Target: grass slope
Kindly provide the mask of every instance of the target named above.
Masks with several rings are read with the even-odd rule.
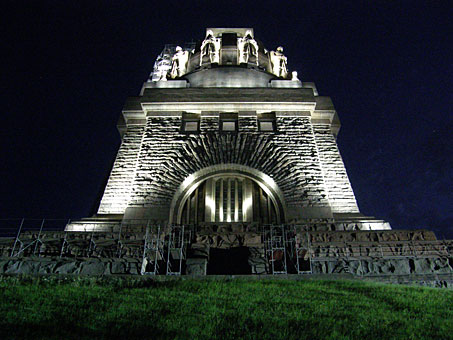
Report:
[[[2,277],[0,281],[0,339],[94,339],[98,338],[117,339],[133,338],[142,339],[373,339],[453,339],[453,291],[428,288],[389,285],[350,281],[324,281],[320,280],[288,281],[279,280],[265,281],[227,281],[187,280],[160,282],[124,280],[34,278]]]

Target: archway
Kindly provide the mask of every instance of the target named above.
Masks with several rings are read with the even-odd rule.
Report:
[[[175,194],[171,205],[170,218],[170,223],[187,224],[214,223],[256,222],[260,224],[282,223],[285,219],[285,206],[282,193],[273,180],[265,174],[253,168],[236,164],[221,164],[205,168],[189,176],[183,181]]]

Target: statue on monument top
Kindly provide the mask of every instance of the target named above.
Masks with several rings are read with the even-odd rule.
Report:
[[[220,61],[220,57],[221,39],[219,38],[215,38],[212,30],[208,30],[206,33],[206,36],[201,46],[200,61],[200,66],[202,65],[203,57],[203,56],[208,55],[209,55],[210,61],[212,63],[219,63]]]
[[[279,46],[276,51],[273,51],[269,52],[270,61],[271,63],[272,73],[278,77],[281,77],[286,78],[287,74],[288,74],[287,67],[287,59],[285,55],[283,53],[283,47]]]
[[[189,51],[184,51],[180,46],[176,46],[176,53],[173,55],[172,60],[172,65],[170,73],[171,78],[174,79],[178,77],[180,77],[186,73],[188,61],[189,59]]]
[[[237,38],[238,58],[239,64],[244,63],[248,63],[248,62],[250,55],[254,55],[256,58],[256,65],[258,65],[258,45],[256,41],[253,37],[252,35],[252,31],[248,30],[245,34],[243,38]]]
[[[151,80],[154,81],[167,81],[167,75],[171,68],[171,63],[169,66],[168,60],[161,54],[156,59],[153,71],[151,75]]]

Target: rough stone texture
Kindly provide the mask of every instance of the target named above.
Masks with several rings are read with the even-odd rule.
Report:
[[[208,260],[205,258],[188,258],[186,261],[186,274],[189,275],[196,275],[198,276],[207,274],[207,266]]]
[[[72,221],[66,225],[65,231],[79,231],[90,232],[94,231],[99,232],[115,232],[120,229],[121,221],[117,220],[106,220],[108,221],[101,220],[83,219],[76,221]]]
[[[414,285],[437,288],[442,288],[453,289],[453,274],[452,273],[448,274],[425,274],[395,275],[385,275],[363,276],[361,278],[367,281],[379,281],[384,283],[399,284],[410,285]]]
[[[132,191],[129,205],[140,207],[168,208],[177,188],[186,177],[203,168],[218,164],[234,163],[252,167],[272,177],[283,192],[286,204],[292,206],[328,207],[329,203],[323,179],[317,147],[309,117],[281,117],[277,119],[278,132],[274,134],[258,132],[256,117],[239,117],[239,134],[223,134],[218,132],[218,118],[201,118],[201,134],[188,135],[180,133],[181,117],[176,117],[148,117],[133,183],[129,180],[133,171],[118,161],[112,173],[120,179],[123,173],[127,178],[122,181],[116,180],[107,186],[106,193],[111,200],[103,199],[99,212],[106,213],[124,212],[125,204],[119,200],[115,201],[116,192],[124,192],[124,198]],[[128,148],[132,148],[131,154],[136,154],[138,147],[132,143],[123,143],[124,155]],[[128,186],[128,189],[113,189],[116,184],[117,188],[121,185]],[[341,178],[342,183],[348,178]]]
[[[330,218],[332,213],[358,213],[358,207],[334,137],[333,126],[339,128],[339,120],[330,121],[336,114],[330,99],[313,95],[312,89],[268,88],[152,88],[147,88],[141,97],[130,97],[125,106],[125,112],[133,113],[132,122],[138,114],[141,122],[146,120],[146,127],[129,124],[115,163],[98,212],[102,214],[123,214],[127,207],[132,208],[127,214],[134,216],[133,209],[149,208],[149,216],[157,219],[168,218],[171,201],[180,184],[190,175],[204,168],[222,164],[235,164],[251,167],[271,177],[282,191],[288,212],[287,221],[293,221],[298,218]],[[241,107],[253,103],[268,108],[271,102],[276,119],[277,132],[259,132],[257,121],[257,111],[244,111],[233,109],[238,115],[238,133],[219,133],[219,111],[201,111],[200,133],[186,134],[181,132],[183,112],[174,110],[182,105],[192,105],[196,108],[207,103],[207,109],[213,109],[211,103],[227,103],[231,107]],[[293,104],[306,111],[275,111]],[[139,216],[148,216],[144,211],[135,210]]]
[[[372,258],[376,259],[392,257],[442,257],[449,256],[453,249],[453,241],[437,241],[433,232],[424,230],[390,230],[386,231],[335,231],[325,232],[317,231],[307,232],[297,231],[297,243],[300,248],[309,249],[313,257],[317,260],[321,259],[330,260],[331,258],[358,259],[368,259]]]
[[[356,276],[376,276],[446,274],[453,274],[453,258],[449,257],[421,258],[411,258],[354,259],[340,258],[328,260],[317,260],[312,262],[313,274],[352,274]],[[137,259],[88,258],[84,259],[63,259],[31,257],[26,259],[8,258],[0,258],[0,274],[28,274],[32,275],[53,274],[70,274],[98,276],[103,275],[139,275],[141,266],[141,261]],[[269,264],[266,260],[262,249],[249,248],[251,253],[248,262],[252,269],[252,274],[265,274],[269,272]],[[186,274],[193,275],[206,275],[208,258],[187,258],[186,263]]]
[[[104,193],[98,212],[101,214],[122,214],[127,207],[133,187],[133,183],[135,176],[135,168],[136,170],[138,156],[141,145],[144,128],[143,126],[132,126],[134,125],[128,127],[119,150]]]
[[[64,258],[60,259],[52,258],[46,258],[30,257],[25,259],[9,258],[0,258],[0,274],[28,274],[32,275],[49,274],[67,274],[90,275],[95,276],[104,275],[129,274],[136,275],[140,273],[140,269],[141,261],[134,259],[96,259],[92,258],[88,259],[74,259]]]
[[[378,231],[380,230],[372,231],[316,231],[304,232],[299,230],[296,225],[296,228],[299,232],[299,239],[306,239],[308,235],[310,244],[317,244],[338,245],[339,243],[356,242],[375,242],[379,244],[383,242],[402,241],[433,241],[437,240],[434,232],[426,230],[392,230]]]
[[[188,258],[204,258],[209,259],[209,255],[210,247],[208,243],[192,243],[190,246]]]
[[[262,247],[249,247],[250,255],[248,259],[248,264],[249,264],[251,268],[252,274],[267,274],[269,271],[269,263],[266,258],[265,255],[264,248]]]
[[[387,275],[440,274],[453,274],[453,240],[437,241],[433,232],[424,230],[343,231],[304,231],[302,226],[288,225],[285,229],[287,252],[288,273],[297,272],[296,265],[298,259],[301,264],[300,272],[310,271],[310,259],[314,273],[348,273],[359,276]],[[147,234],[142,229],[130,230],[124,226],[123,232],[66,232],[44,231],[40,233],[25,232],[19,236],[25,246],[39,239],[38,247],[29,246],[17,256],[12,258],[4,257],[0,259],[0,273],[49,274],[112,275],[121,274],[139,274],[146,237],[160,245],[159,251],[149,251],[146,257],[148,261],[159,261],[159,265],[164,269],[168,256],[168,246],[169,234],[175,227],[150,227]],[[247,247],[249,251],[247,262],[253,274],[269,274],[269,259],[265,256],[266,234],[258,224],[238,223],[207,223],[195,229],[186,228],[185,232],[191,235],[187,248],[187,257],[182,258],[183,267],[190,275],[201,275],[205,264],[212,259],[209,252],[213,248],[236,251],[232,248]],[[10,256],[13,237],[0,245],[0,253]],[[180,251],[171,249],[170,258],[174,261],[179,259]]]
[[[453,258],[449,257],[442,258],[440,257],[432,258],[397,258],[357,260],[355,259],[340,258],[329,260],[313,261],[312,266],[314,274],[319,274],[349,273],[360,276],[389,275],[429,274],[449,274],[453,273]]]
[[[328,218],[317,219],[309,218],[298,218],[288,221],[290,224],[298,226],[301,230],[308,231],[320,231],[324,232],[329,231],[364,231],[371,230],[375,231],[382,230],[391,230],[390,224],[382,220],[371,218],[363,217],[362,219],[356,218],[350,220],[344,221],[345,220],[338,221],[334,219]]]
[[[376,220],[365,219],[357,221],[350,221],[342,222],[336,221],[335,224],[336,230],[346,230],[350,231],[357,230],[391,230],[390,223],[386,222],[382,220]]]
[[[197,244],[198,243],[208,244],[210,247],[215,248],[227,249],[229,248],[246,246],[247,247],[254,247],[262,245],[261,234],[257,233],[199,233],[196,237]]]
[[[345,167],[336,143],[335,137],[331,133],[329,125],[313,125],[313,129],[320,159],[324,183],[327,190],[329,202],[333,213],[355,212],[359,212],[356,200],[349,180],[346,171]]]
[[[286,230],[297,233],[298,243],[302,246],[308,245],[321,256],[369,256],[375,254],[379,256],[386,255],[410,255],[415,251],[421,255],[442,255],[453,249],[453,241],[437,241],[433,232],[425,230],[396,230],[374,231],[305,231],[306,225],[289,225]],[[85,232],[66,232],[44,231],[39,234],[39,245],[36,249],[36,254],[46,257],[58,256],[71,257],[116,257],[120,245],[122,256],[137,257],[141,256],[146,233],[144,228],[145,225],[123,226],[122,231],[89,233]],[[208,254],[209,247],[228,248],[241,246],[252,247],[262,247],[262,228],[256,224],[240,223],[236,224],[207,224],[200,227],[195,233],[191,246],[194,252]],[[0,255],[10,256],[14,242],[14,238],[2,239],[0,246]],[[149,237],[155,237],[159,231],[160,237],[163,241],[170,231],[169,227],[165,228],[154,226],[150,230]],[[28,244],[38,239],[38,232],[32,233],[27,232],[20,235],[21,242]],[[22,252],[21,256],[32,256],[36,247],[32,246]],[[20,249],[17,244],[16,252]]]
[[[311,123],[308,117],[280,117],[276,119],[278,132],[275,136],[275,142],[279,151],[275,158],[277,162],[274,171],[278,173],[278,180],[274,177],[281,190],[285,193],[285,198],[287,205],[294,205],[299,207],[308,206],[313,206],[324,207],[329,206],[320,164],[320,160]]]

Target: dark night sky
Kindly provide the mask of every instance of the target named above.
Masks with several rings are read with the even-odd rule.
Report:
[[[258,2],[234,1],[201,2],[197,1],[166,2],[112,1],[9,1],[2,11],[2,108],[0,184],[0,217],[33,217],[76,218],[90,215],[100,196],[120,142],[115,126],[126,97],[138,94],[164,44],[203,39],[206,27],[253,27],[257,38],[269,49],[284,46],[290,70],[297,70],[302,81],[315,81],[321,95],[331,96],[342,123],[338,143],[362,213],[389,220],[394,228],[432,228],[440,236],[453,238],[453,84],[452,27],[453,7],[450,1],[287,1]]]

